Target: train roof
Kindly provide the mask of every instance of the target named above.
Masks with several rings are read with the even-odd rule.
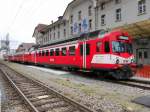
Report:
[[[93,32],[80,34],[80,36],[75,37],[65,40],[64,40],[57,42],[45,45],[39,46],[41,45],[37,45],[36,48],[37,49],[47,48],[51,46],[60,45],[68,44],[73,43],[77,43],[79,41],[86,40],[84,39],[88,40],[92,39],[90,40],[97,38],[97,37],[102,38],[112,33],[120,32],[123,33],[127,33],[127,32],[120,30],[110,31],[102,30],[98,30]]]

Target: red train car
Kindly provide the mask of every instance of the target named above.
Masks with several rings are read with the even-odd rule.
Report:
[[[70,69],[81,69],[97,71],[97,72],[102,71],[106,71],[111,75],[117,79],[125,79],[129,78],[133,76],[132,67],[135,67],[133,51],[132,50],[132,41],[131,37],[127,32],[121,31],[112,31],[114,32],[109,32],[102,34],[100,33],[102,32],[96,32],[90,33],[86,35],[82,35],[79,39],[72,41],[56,44],[38,48],[38,49],[31,52],[27,55],[28,57],[25,61],[36,64],[46,65],[58,67],[66,67]]]

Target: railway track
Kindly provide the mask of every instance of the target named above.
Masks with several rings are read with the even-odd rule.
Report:
[[[150,90],[150,82],[141,81],[137,80],[131,80],[133,79],[125,81],[120,81],[114,82],[122,85],[124,85],[134,87],[145,90]]]
[[[93,110],[92,110],[85,106],[81,104],[80,104],[73,100],[69,98],[46,86],[35,80],[31,79],[28,78],[10,68],[5,65],[0,64],[0,69],[3,73],[12,86],[12,87],[16,89],[17,93],[18,92],[22,99],[26,104],[32,112],[97,112]],[[98,111],[101,112],[103,111]]]
[[[94,74],[91,75],[90,73],[86,75],[86,77],[89,75],[90,75],[90,78],[97,79],[100,81],[102,81],[110,83],[118,84],[127,86],[134,87],[145,90],[150,90],[150,81],[135,80],[135,79],[121,80],[122,81],[119,80],[111,79],[107,77],[97,76],[95,77],[91,76]],[[77,73],[79,74],[84,77],[85,77],[85,74],[84,76],[83,73],[80,72]],[[107,74],[105,75],[107,76]]]
[[[16,112],[30,112],[28,108],[26,108],[26,106],[22,100],[20,100],[20,98],[17,92],[15,91],[4,77],[2,72],[0,70],[0,84],[1,98],[0,97],[1,101],[1,105],[0,103],[1,107],[0,112],[11,112],[9,111]]]

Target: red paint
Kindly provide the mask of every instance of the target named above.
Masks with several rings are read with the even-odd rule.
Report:
[[[84,44],[82,43],[86,42],[88,44],[90,44],[90,55],[86,56],[86,60],[85,58],[86,64],[85,62],[86,69],[90,70],[91,69],[116,69],[120,67],[122,65],[114,64],[100,64],[102,63],[97,64],[93,64],[91,63],[92,59],[95,54],[111,54],[119,56],[124,58],[128,58],[134,54],[124,53],[113,53],[112,48],[112,41],[119,41],[128,43],[132,43],[132,39],[131,38],[128,34],[128,33],[121,31],[115,31],[107,34],[102,38],[95,38],[88,40],[84,41],[78,40],[76,43],[77,48],[76,49],[75,51],[76,55],[74,56],[69,56],[68,49],[67,47],[67,56],[39,56],[39,53],[30,53],[22,54],[11,56],[9,56],[9,60],[12,61],[23,62],[34,63],[47,64],[56,65],[69,66],[73,66],[77,67],[81,69],[83,68],[84,57],[81,54],[80,56],[80,51],[79,46]],[[104,48],[104,44],[107,40],[110,44],[109,46],[110,48],[110,52],[108,53],[105,52]],[[44,48],[40,48],[40,50],[43,50],[48,49],[61,47],[63,45],[55,45],[53,46],[48,46]],[[102,43],[101,45],[100,52],[97,52],[96,49],[96,44],[97,42],[101,42]],[[128,36],[129,38],[129,40],[118,40],[118,37],[123,35],[124,36]],[[68,46],[67,42],[66,45],[64,43],[63,47]],[[62,52],[60,51],[59,53],[61,54]],[[36,56],[36,60],[35,58]]]

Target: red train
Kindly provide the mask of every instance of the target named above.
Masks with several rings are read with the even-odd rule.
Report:
[[[118,79],[127,79],[133,76],[133,71],[131,69],[135,67],[133,51],[132,50],[132,41],[131,37],[127,32],[121,31],[116,31],[104,33],[103,34],[99,31],[95,31],[97,32],[94,32],[82,35],[74,40],[66,42],[58,43],[45,46],[37,48],[37,49],[27,52],[13,55],[14,56],[9,56],[9,60],[17,62],[30,63],[43,65],[47,65],[55,67],[64,67],[70,69],[81,69],[90,70],[98,72],[107,71],[109,76],[110,75]]]

